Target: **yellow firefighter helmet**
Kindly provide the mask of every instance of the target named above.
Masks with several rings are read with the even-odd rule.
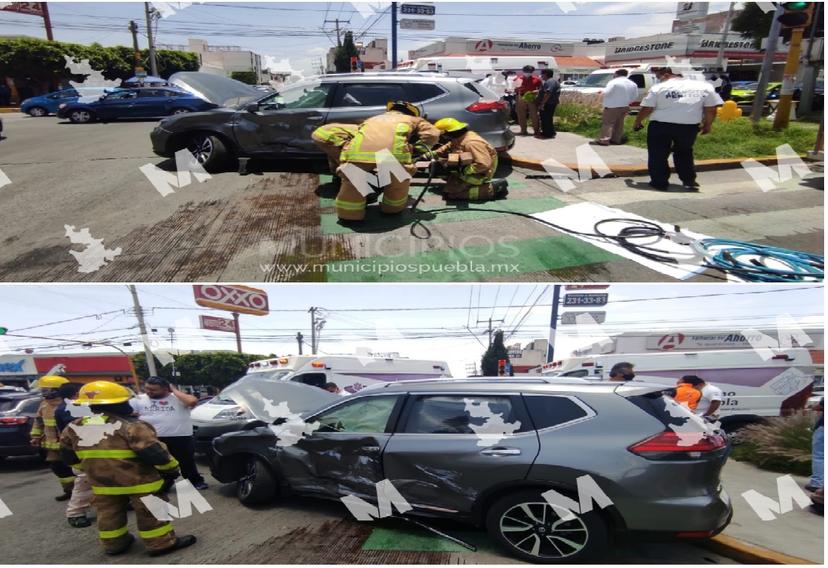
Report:
[[[61,376],[53,375],[47,375],[38,379],[36,383],[36,388],[47,389],[56,389],[60,387],[60,386],[69,382],[69,380]]]
[[[468,124],[460,121],[454,118],[448,117],[439,120],[435,123],[435,127],[440,130],[444,132],[455,132],[464,129],[468,128]]]
[[[412,103],[405,101],[398,100],[396,101],[388,101],[386,105],[387,112],[388,111],[396,110],[402,112],[406,112],[411,115],[417,117],[421,116],[421,113],[419,107]]]
[[[94,381],[84,385],[80,390],[75,401],[76,404],[87,405],[100,405],[115,404],[127,401],[131,398],[132,393],[125,387],[109,381]]]

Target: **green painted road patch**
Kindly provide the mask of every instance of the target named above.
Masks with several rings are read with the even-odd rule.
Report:
[[[469,550],[464,547],[450,540],[430,533],[424,530],[412,529],[393,529],[376,527],[362,545],[362,550],[390,550],[424,552],[463,552]]]

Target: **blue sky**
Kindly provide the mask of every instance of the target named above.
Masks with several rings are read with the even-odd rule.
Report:
[[[328,285],[275,284],[258,286],[268,291],[272,314],[262,317],[241,315],[245,351],[255,353],[297,354],[295,335],[299,330],[310,340],[308,307],[324,307],[326,322],[319,347],[323,353],[353,353],[355,348],[364,347],[376,352],[398,352],[407,357],[448,360],[454,375],[462,377],[466,364],[480,359],[488,318],[506,320],[498,326],[513,334],[508,343],[525,342],[548,336],[552,287],[544,284],[429,285]],[[607,334],[633,330],[741,329],[774,325],[776,314],[788,314],[803,323],[822,326],[823,289],[811,286],[614,284],[610,288],[606,323],[600,328]],[[126,285],[4,285],[0,294],[0,325],[22,334],[67,339],[112,339],[119,345],[138,336],[135,317],[128,312],[132,300]],[[161,348],[169,348],[168,327],[174,327],[178,349],[235,349],[233,334],[198,330],[198,314],[230,317],[226,312],[199,309],[194,302],[191,285],[150,284],[137,286],[150,326],[159,331],[152,336]],[[37,352],[81,352],[77,346],[62,350],[54,346],[61,341],[0,337],[0,354],[17,353],[20,348],[50,346]],[[562,326],[559,335],[559,356],[593,339],[576,336],[574,326]],[[399,307],[418,308],[454,307],[459,309],[419,311],[385,311]],[[53,325],[44,324],[94,314],[101,315]],[[538,303],[534,309],[513,307]],[[336,311],[367,308],[378,311]],[[478,338],[465,330],[467,324]],[[431,336],[413,339],[412,334]],[[141,346],[135,342],[127,351]]]
[[[287,60],[293,69],[311,72],[317,60],[336,42],[332,23],[325,24],[323,20],[351,20],[343,26],[368,40],[378,37],[389,37],[390,17],[379,2],[362,2],[359,11],[351,2],[278,2],[258,3],[229,1],[194,3],[161,20],[158,29],[157,43],[182,44],[190,37],[198,37],[216,45],[237,45],[278,61]],[[437,12],[435,32],[400,32],[399,56],[404,57],[407,51],[446,36],[480,37],[508,37],[530,41],[545,40],[580,40],[585,37],[604,38],[621,35],[632,37],[669,32],[676,8],[676,2],[574,2],[575,9],[565,12],[556,2],[436,2]],[[131,45],[131,37],[127,30],[128,21],[134,18],[143,34],[145,30],[143,2],[89,2],[85,3],[53,1],[49,5],[54,25],[55,39],[88,44],[94,42],[106,45]],[[26,35],[45,38],[41,20],[37,17],[0,12],[0,35]],[[712,2],[710,12],[727,10],[727,2]],[[143,35],[139,39],[143,48],[147,43]]]

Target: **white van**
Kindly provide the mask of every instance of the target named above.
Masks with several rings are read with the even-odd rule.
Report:
[[[397,68],[398,71],[409,72],[429,72],[444,73],[450,76],[461,77],[485,78],[489,74],[498,74],[504,71],[518,71],[528,64],[536,68],[536,75],[543,69],[552,69],[556,71],[554,76],[558,76],[558,66],[553,56],[495,56],[483,54],[481,55],[425,57],[406,62]]]
[[[584,94],[601,95],[617,70],[623,68],[628,70],[628,78],[638,86],[638,95],[636,99],[631,105],[632,109],[636,110],[649,89],[656,83],[656,78],[652,70],[665,64],[622,64],[596,70],[580,81],[576,86],[562,87],[562,91],[572,91]],[[685,68],[673,66],[673,71],[682,75],[687,78],[705,81],[705,76],[701,70],[689,67]]]
[[[751,421],[757,417],[780,416],[804,407],[811,393],[815,371],[810,352],[803,348],[775,349],[772,353],[750,349],[659,353],[613,354],[574,358],[548,363],[542,367],[542,375],[551,378],[567,378],[578,377],[589,380],[607,380],[612,366],[620,362],[629,362],[635,366],[635,382],[640,381],[674,387],[677,379],[685,375],[696,375],[724,391],[724,398],[719,414],[723,421]]]

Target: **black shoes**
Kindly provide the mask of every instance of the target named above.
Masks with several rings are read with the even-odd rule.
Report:
[[[55,501],[66,501],[70,499],[71,497],[71,493],[67,494],[68,493],[65,493],[55,497],[54,498]]]
[[[202,491],[205,490],[209,488],[209,486],[206,482],[202,481],[199,483],[194,484],[195,489]]]
[[[167,548],[158,550],[149,551],[149,556],[159,556],[167,554],[190,546],[196,543],[197,539],[194,535],[184,535],[176,538],[175,543],[171,546]]]
[[[700,187],[700,185],[695,181],[691,181],[693,182],[683,182],[683,187],[685,191],[691,191],[698,192]]]
[[[92,522],[85,516],[81,516],[77,517],[71,517],[67,518],[68,523],[71,527],[78,528],[85,528],[91,526]]]
[[[657,184],[651,181],[647,183],[649,187],[662,191],[666,191],[668,190],[669,184]]]
[[[127,534],[128,539],[125,545],[120,548],[112,550],[105,550],[105,554],[113,556],[122,554],[128,551],[134,542],[135,538],[132,534],[128,533]]]
[[[508,182],[504,179],[496,179],[491,182],[490,181],[494,200],[503,199],[507,198],[508,192]]]

